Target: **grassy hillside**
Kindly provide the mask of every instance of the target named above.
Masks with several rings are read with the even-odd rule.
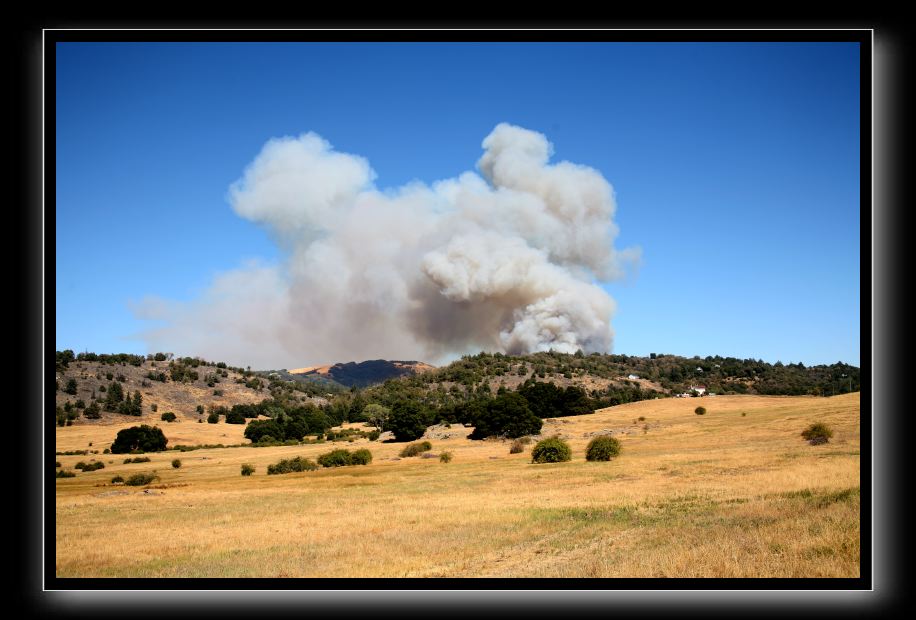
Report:
[[[158,360],[126,355],[100,356],[89,354],[90,359],[72,359],[61,363],[59,352],[56,373],[56,419],[59,424],[118,424],[161,423],[161,415],[169,410],[177,415],[174,423],[203,421],[214,407],[231,407],[237,404],[255,404],[270,398],[270,378],[256,374],[247,369],[230,367],[222,363],[204,361],[196,358],[164,359]],[[106,409],[108,394],[114,383],[118,383],[125,396],[140,394],[139,416]],[[287,386],[288,398],[303,403],[326,404],[329,388],[312,385],[305,386],[292,383]],[[85,415],[94,402],[99,407],[98,418]],[[74,387],[71,394],[67,387]]]
[[[565,436],[574,451],[571,463],[530,464],[530,444],[524,453],[509,454],[510,440],[466,440],[471,429],[456,425],[428,429],[433,454],[452,452],[453,462],[397,456],[404,445],[357,440],[351,445],[372,450],[372,464],[274,476],[266,475],[267,465],[296,455],[315,459],[334,445],[321,444],[153,453],[151,463],[125,464],[120,456],[95,455],[106,468],[56,480],[56,569],[59,576],[139,577],[302,576],[582,576],[853,577],[859,575],[859,394],[825,398],[733,395],[702,398],[707,415],[694,415],[698,399],[647,400],[599,410],[594,414],[546,420],[540,436]],[[85,424],[57,428],[58,451],[108,447],[117,427]],[[160,424],[171,443],[214,443],[215,433],[241,432],[241,425]],[[591,436],[609,433],[621,439],[622,455],[610,462],[586,462],[583,451]],[[154,470],[160,479],[146,489],[109,484],[112,476]],[[812,447],[801,438],[800,432],[812,422],[824,422],[836,431],[829,443]],[[57,456],[66,470],[87,456]],[[240,476],[241,463],[251,463],[257,471],[250,477]],[[180,470],[169,465],[176,456],[183,461]]]

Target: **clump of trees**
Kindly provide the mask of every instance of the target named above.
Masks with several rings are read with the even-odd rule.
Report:
[[[543,421],[531,411],[527,399],[520,394],[506,391],[493,399],[477,403],[472,407],[470,422],[475,426],[475,430],[468,437],[472,439],[482,439],[492,436],[502,436],[512,438],[516,438],[527,435],[538,434],[542,427]]]
[[[245,429],[244,436],[254,443],[261,442],[267,437],[274,441],[300,440],[307,435],[320,435],[327,431],[332,425],[325,414],[315,406],[309,404],[303,407],[285,409],[281,407],[268,410],[272,418],[264,420],[251,420]]]
[[[135,452],[135,451],[150,452],[166,450],[167,440],[162,431],[157,427],[146,425],[140,425],[119,431],[114,442],[111,444],[111,453],[115,454]]]
[[[164,421],[168,422],[172,422],[176,419],[176,415],[174,412],[168,411],[164,412],[161,416],[161,420]]]

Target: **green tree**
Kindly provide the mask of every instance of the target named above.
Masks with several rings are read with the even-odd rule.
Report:
[[[140,425],[119,431],[111,447],[111,454],[118,454],[129,453],[138,450],[145,452],[161,451],[166,449],[167,441],[162,431],[157,427],[153,427],[146,425]]]
[[[366,404],[363,410],[363,415],[368,423],[382,431],[386,430],[385,425],[391,413],[390,409],[376,403]]]
[[[478,416],[475,422],[475,430],[468,438],[475,439],[482,439],[489,436],[503,436],[513,438],[539,433],[543,423],[541,419],[532,413],[527,400],[517,393],[506,392],[488,402],[484,413]]]
[[[106,391],[105,406],[105,410],[110,411],[118,411],[119,406],[124,399],[124,394],[122,386],[119,382],[111,382]]]
[[[430,423],[427,413],[414,401],[400,401],[391,406],[391,412],[386,425],[386,430],[392,431],[396,442],[412,441],[421,437],[425,432]]]

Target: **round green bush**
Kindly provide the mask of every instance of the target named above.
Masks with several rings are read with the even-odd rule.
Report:
[[[161,419],[162,421],[171,422],[175,420],[176,416],[174,412],[168,411],[161,414]]]
[[[621,448],[620,442],[615,438],[608,435],[604,435],[595,437],[590,441],[586,449],[586,460],[591,461],[609,461],[613,458],[619,455]]]
[[[448,463],[452,460],[453,456],[451,452],[447,451],[440,453],[439,458],[440,462],[444,463]]]
[[[241,465],[241,475],[245,476],[249,476],[255,472],[255,468],[252,464],[245,463]]]
[[[700,406],[695,409],[695,414],[699,415],[703,415],[707,412],[706,411],[705,407]]]
[[[818,422],[811,425],[801,433],[801,436],[813,445],[827,443],[833,435],[833,431],[826,424]]]
[[[158,478],[155,474],[149,473],[138,473],[130,476],[124,483],[131,486],[143,486],[149,484]]]
[[[429,441],[418,442],[409,444],[403,448],[399,455],[401,458],[413,457],[427,451],[431,450],[432,446]]]
[[[124,483],[124,478],[120,475],[116,475],[111,479],[111,483],[114,484]]]
[[[571,450],[568,444],[558,437],[552,437],[539,441],[532,450],[532,462],[537,463],[546,463],[567,461],[571,460]]]
[[[171,463],[172,467],[176,469],[180,468],[182,465],[182,463],[180,459],[173,459]]]
[[[355,465],[366,465],[372,462],[372,457],[371,452],[367,449],[364,448],[355,450],[350,456],[350,464]]]

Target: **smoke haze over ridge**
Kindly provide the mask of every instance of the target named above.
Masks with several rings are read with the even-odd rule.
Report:
[[[549,163],[553,147],[542,134],[502,122],[484,140],[478,170],[428,185],[414,182],[388,191],[375,188],[375,174],[365,158],[335,151],[327,141],[313,133],[270,140],[229,190],[228,199],[237,215],[266,227],[284,252],[280,265],[252,263],[219,275],[201,297],[188,303],[149,297],[133,307],[138,317],[165,323],[141,334],[151,351],[170,351],[261,368],[276,368],[379,358],[425,360],[436,364],[464,353],[486,350],[515,354],[553,349],[562,352],[610,352],[614,338],[610,322],[616,304],[598,284],[622,277],[624,265],[639,258],[638,250],[614,250],[616,235],[614,190],[597,170],[569,162]]]

